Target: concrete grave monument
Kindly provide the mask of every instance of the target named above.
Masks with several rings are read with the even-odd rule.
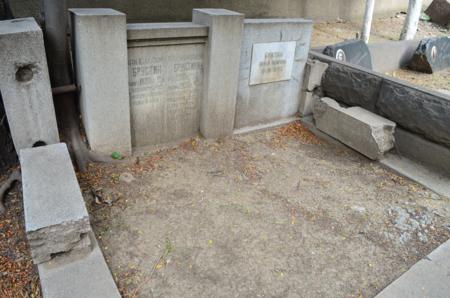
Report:
[[[268,124],[295,116],[299,111],[300,96],[304,69],[310,47],[310,41],[312,29],[312,22],[304,19],[246,19],[244,25],[244,38],[242,45],[240,65],[239,86],[236,113],[235,128],[240,129],[264,124]]]
[[[436,37],[422,40],[416,50],[414,54],[410,63],[409,67],[414,70],[426,73],[433,73],[450,67],[450,37]]]
[[[200,124],[200,108],[203,92],[203,77],[205,46],[207,34],[207,27],[190,23],[157,23],[153,24],[128,24],[128,57],[131,113],[132,143],[134,147],[140,147],[171,142],[195,135],[199,132]]]
[[[33,18],[0,21],[0,91],[2,95],[5,109],[15,148],[18,154],[21,149],[30,148],[38,144],[53,144],[59,142],[59,137],[50,84],[42,31]]]

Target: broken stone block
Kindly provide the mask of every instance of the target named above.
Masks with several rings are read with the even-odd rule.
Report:
[[[327,134],[333,137],[371,159],[378,160],[385,153],[394,147],[394,135],[396,124],[391,121],[359,107],[352,107],[348,108],[342,107],[334,100],[330,98],[322,98],[314,102],[314,117],[317,128]]]
[[[33,18],[25,18],[4,21],[0,21],[0,88],[7,117],[15,149],[19,155],[20,149],[33,147],[37,143],[54,144],[59,142],[59,137],[47,63],[42,30]]]
[[[324,74],[328,67],[328,64],[322,62],[318,60],[311,60],[313,61],[308,61],[308,62],[305,67],[305,71],[303,85],[303,90],[310,91],[310,92],[314,91],[314,89],[320,86],[321,86],[322,78]]]
[[[422,40],[419,45],[414,54],[408,67],[414,70],[430,74],[436,72],[446,69],[450,67],[450,37],[436,37]]]
[[[346,41],[336,44],[327,46],[324,50],[323,54],[334,58],[342,62],[345,62],[357,65],[372,70],[372,60],[370,51],[367,45],[364,41],[357,39],[359,40],[350,40]]]
[[[305,91],[303,91],[301,95],[299,107],[299,112],[300,116],[305,117],[311,115],[313,112],[313,105],[314,99],[316,96],[313,92]]]
[[[20,160],[22,171],[24,214],[25,212],[25,226],[33,260],[37,264],[49,261],[55,256],[74,251],[90,250],[91,241],[88,235],[91,230],[89,218],[66,145],[61,143],[47,146],[21,150],[20,155]]]

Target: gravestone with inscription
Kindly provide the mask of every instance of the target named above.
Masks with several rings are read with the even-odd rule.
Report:
[[[303,74],[310,46],[312,27],[312,21],[301,19],[266,19],[262,20],[252,19],[246,19],[244,25],[244,38],[242,46],[240,72],[235,124],[236,129],[265,124],[292,117],[298,113]]]
[[[174,30],[168,30],[169,24],[160,25],[150,24],[128,25],[128,54],[132,139],[133,147],[142,147],[159,144],[168,143],[192,136],[198,133],[200,124],[200,107],[203,88],[203,65],[206,31],[204,27],[185,22],[184,27],[177,24],[172,24]],[[161,41],[160,36],[172,36]]]

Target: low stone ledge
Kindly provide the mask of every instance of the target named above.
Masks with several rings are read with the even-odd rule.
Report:
[[[394,133],[396,124],[391,121],[359,107],[352,107],[348,108],[342,107],[334,100],[330,98],[323,98],[315,101],[314,106],[314,118],[318,129],[333,137],[371,159],[376,160],[380,159],[382,155],[390,150],[394,147]]]
[[[22,169],[23,195],[26,231],[30,246],[33,261],[38,264],[49,261],[55,256],[77,250],[87,250],[91,244],[90,238],[86,236],[91,230],[88,213],[81,193],[66,144],[57,144],[41,147],[21,150],[20,161]]]

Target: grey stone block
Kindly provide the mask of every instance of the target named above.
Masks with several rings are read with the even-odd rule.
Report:
[[[396,125],[395,123],[370,112],[359,107],[352,107],[348,108],[342,107],[334,100],[330,98],[323,98],[316,101],[314,105],[314,117],[317,128],[373,160],[377,160],[385,153],[394,147],[394,133]]]
[[[323,76],[329,65],[318,60],[311,60],[306,63],[305,68],[303,84],[303,90],[310,91],[310,92],[314,91],[314,89],[320,86],[321,86]]]
[[[394,298],[398,297],[413,298],[420,298],[424,297],[433,298],[449,297],[450,289],[450,279],[449,275],[450,269],[450,240],[440,246],[427,256],[414,265],[414,266],[375,297],[380,298]]]
[[[128,79],[127,38],[126,15],[111,9],[71,9],[75,59],[75,65],[77,81],[81,87],[80,102],[83,123],[90,146],[93,151],[108,154],[118,151],[125,155],[131,153],[130,105]]]
[[[87,255],[77,256],[66,256],[62,258],[59,257],[54,261],[38,265],[42,293],[45,298],[88,298],[92,297],[99,298],[117,298],[121,297],[98,245],[94,238],[92,252]]]
[[[25,219],[25,226],[33,260],[37,264],[51,260],[56,255],[87,248],[91,243],[86,234],[91,231],[88,215],[67,148],[66,144],[57,144],[47,146],[21,150],[20,161],[22,170],[23,196]]]
[[[419,134],[432,141],[450,146],[450,101],[448,97],[441,93],[428,91],[417,87],[413,87],[393,80],[384,80],[380,92],[379,98],[376,107],[380,115],[394,121],[400,126],[408,130]]]
[[[299,108],[299,115],[303,117],[311,115],[313,112],[314,100],[315,96],[313,92],[306,91],[302,91]]]
[[[331,63],[326,71],[322,81],[322,86],[326,96],[333,98],[338,101],[346,104],[350,106],[359,106],[370,111],[375,112],[375,107],[383,80],[382,78],[371,73],[363,70],[336,63]]]
[[[292,117],[298,113],[305,65],[307,60],[310,44],[312,28],[312,21],[304,19],[246,19],[244,27],[244,39],[242,45],[240,63],[239,88],[236,109],[235,129],[239,129],[274,122]],[[280,81],[275,80],[262,84],[251,85],[252,72],[254,71],[253,53],[255,45],[262,44],[270,45],[279,43],[295,43],[294,61],[285,59],[287,65],[292,64],[292,72],[289,79]],[[267,54],[278,53],[268,49]]]
[[[209,33],[207,45],[207,59],[204,71],[204,88],[200,119],[200,130],[203,135],[208,138],[216,138],[231,135],[233,131],[236,111],[236,100],[238,89],[239,66],[243,28],[244,15],[242,14],[223,9],[194,9],[193,14],[193,23],[201,25],[205,25],[209,27]]]
[[[50,144],[59,143],[59,137],[52,95],[42,32],[35,20],[31,18],[0,21],[0,88],[7,117],[15,148],[19,155],[20,149],[29,148],[39,142]]]

